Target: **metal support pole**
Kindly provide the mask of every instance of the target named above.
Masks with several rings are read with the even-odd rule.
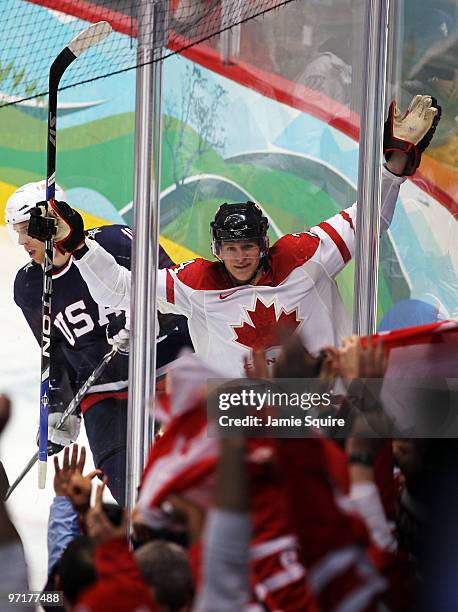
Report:
[[[401,93],[400,89],[402,62],[398,60],[402,55],[403,50],[404,28],[404,0],[396,0],[396,2],[391,2],[389,7],[388,22],[387,59],[386,96],[386,100],[389,102],[394,99],[398,102],[398,105],[402,106]]]
[[[163,74],[162,57],[162,47],[154,49],[155,59],[153,66],[153,76],[154,86],[152,123],[153,163],[153,217],[151,230],[153,235],[152,245],[154,249],[152,262],[151,279],[150,303],[152,320],[151,348],[152,364],[150,380],[150,393],[148,426],[145,430],[144,440],[145,448],[144,458],[146,458],[149,449],[154,439],[156,370],[156,344],[155,340],[159,331],[156,327],[156,303],[157,299],[156,276],[159,265],[160,210],[161,151],[162,143],[162,80]]]
[[[138,41],[136,81],[134,184],[133,224],[134,236],[132,252],[131,329],[131,349],[129,367],[129,385],[127,446],[126,503],[127,509],[131,510],[135,504],[145,462],[152,436],[152,426],[148,417],[150,400],[154,397],[155,382],[156,294],[156,271],[158,267],[159,227],[161,103],[162,87],[161,46],[163,41],[160,35],[165,31],[163,20],[166,12],[161,1],[155,0],[142,0],[138,4]]]
[[[367,0],[365,26],[364,31],[368,33],[364,43],[364,51],[363,55],[366,59],[363,81],[360,148],[359,154],[357,227],[356,240],[353,326],[354,332],[359,335],[374,333],[376,327],[379,245],[381,174],[386,72],[387,27],[388,19],[389,0]]]

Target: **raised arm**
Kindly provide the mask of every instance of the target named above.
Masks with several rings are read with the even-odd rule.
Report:
[[[87,285],[93,299],[99,304],[119,310],[130,312],[131,271],[120,262],[95,239],[91,239],[85,236],[83,220],[79,212],[72,208],[66,202],[53,202],[52,213],[56,219],[56,225],[55,246],[60,252],[72,254],[74,262]],[[158,308],[160,312],[189,315],[189,309],[186,298],[172,303],[167,299],[169,275],[165,268],[157,271],[157,286]],[[28,234],[42,240],[41,217],[42,207],[38,204],[36,209],[32,211]],[[160,265],[167,265],[173,263],[160,246]]]
[[[73,253],[74,261],[87,285],[92,296],[96,302],[111,307],[129,312],[130,308],[131,272],[117,263],[114,257],[95,241],[86,239],[84,246]],[[169,268],[163,268],[156,271],[157,301],[157,306],[160,313],[174,313],[179,315],[190,316],[191,308],[187,294],[180,290],[180,285],[176,283],[175,274],[171,272]],[[162,261],[167,258],[165,251],[162,250]],[[174,300],[169,299],[172,290]]]
[[[238,438],[224,439],[220,440],[220,453],[216,476],[216,492],[215,507],[211,509],[207,518],[204,538],[202,587],[192,612],[204,612],[241,610],[247,605],[250,596],[249,573],[249,550],[251,534],[251,523],[249,511],[249,494],[246,474],[245,453],[245,440]]]
[[[402,116],[395,103],[391,104],[384,132],[384,155],[387,163],[382,170],[380,232],[386,231],[390,225],[393,217],[400,187],[407,177],[415,172],[420,163],[422,153],[430,143],[440,117],[440,108],[436,101],[429,96],[416,96],[412,101],[406,113]],[[319,237],[320,243],[316,258],[321,262],[330,276],[335,276],[353,256],[355,251],[355,238],[357,207],[356,203],[311,229],[309,233]]]
[[[116,258],[95,241],[86,239],[84,245],[73,253],[74,262],[87,285],[92,297],[97,303],[130,312],[131,271],[117,263]]]

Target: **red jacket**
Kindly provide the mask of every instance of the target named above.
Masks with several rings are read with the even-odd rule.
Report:
[[[98,578],[97,582],[82,594],[75,608],[76,612],[107,612],[134,612],[139,609],[143,612],[160,612],[153,599],[151,591],[144,581],[137,564],[128,547],[126,538],[108,540],[98,545],[95,554],[95,565]]]

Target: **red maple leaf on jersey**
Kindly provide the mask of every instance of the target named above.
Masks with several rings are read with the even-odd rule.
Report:
[[[253,310],[246,310],[246,311],[252,323],[245,322],[241,325],[233,325],[232,328],[236,335],[235,341],[245,346],[254,350],[263,350],[280,344],[279,335],[280,330],[284,332],[285,329],[292,333],[296,330],[301,321],[297,318],[297,309],[287,312],[282,309],[279,318],[277,319],[274,303],[267,307],[260,298],[256,298],[255,306]]]

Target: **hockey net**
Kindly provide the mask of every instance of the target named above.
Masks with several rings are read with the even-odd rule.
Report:
[[[19,0],[5,3],[0,10],[3,26],[3,37],[0,43],[0,57],[15,58],[4,62],[0,61],[0,108],[46,95],[49,66],[62,48],[84,28],[84,22],[108,21],[114,30],[113,34],[86,54],[83,60],[75,63],[66,73],[60,89],[64,89],[134,69],[139,63],[137,56],[139,23],[143,33],[154,27],[154,40],[163,48],[162,59],[183,51],[232,28],[297,0],[140,0],[135,2],[130,0]],[[50,14],[54,18],[50,23]]]

